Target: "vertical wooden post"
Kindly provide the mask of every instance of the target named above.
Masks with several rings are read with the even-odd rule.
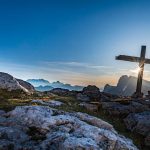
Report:
[[[140,70],[138,74],[138,78],[137,83],[136,92],[137,96],[138,96],[142,95],[142,91],[141,93],[142,87],[143,73],[144,69],[145,57],[146,50],[146,46],[142,46],[141,49],[141,53],[140,60],[139,64]]]

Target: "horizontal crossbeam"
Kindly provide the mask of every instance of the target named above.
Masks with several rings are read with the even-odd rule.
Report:
[[[140,60],[140,57],[129,56],[123,55],[118,55],[120,56],[116,56],[116,60],[121,60],[133,62],[140,62],[141,58]],[[150,59],[145,59],[144,63],[146,64],[150,64]]]
[[[118,55],[120,56],[116,56],[116,60],[121,60],[135,62],[140,62],[140,58],[138,57],[130,56],[122,55]]]
[[[145,59],[145,64],[150,64],[150,59]]]

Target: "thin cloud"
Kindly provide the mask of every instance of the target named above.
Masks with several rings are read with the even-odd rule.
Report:
[[[18,78],[20,78],[25,80],[29,78],[43,78],[49,80],[50,82],[58,80],[63,82],[66,83],[82,85],[94,84],[100,87],[102,87],[107,83],[115,85],[121,75],[133,75],[133,73],[129,71],[131,70],[129,69],[119,68],[115,68],[111,66],[107,66],[95,65],[87,63],[77,62],[40,62],[34,65],[15,64],[11,63],[4,63],[0,62],[0,71],[9,73]],[[150,73],[146,68],[144,75],[145,75],[146,79]]]
[[[52,66],[59,66],[57,65],[61,66],[59,65],[63,66],[78,67],[90,68],[95,69],[105,69],[114,68],[111,66],[109,66],[95,65],[87,63],[79,62],[61,62],[57,61],[59,62],[41,62],[42,64]]]

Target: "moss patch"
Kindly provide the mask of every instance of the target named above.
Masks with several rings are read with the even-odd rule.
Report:
[[[7,111],[5,112],[13,110],[16,106],[30,105],[29,104],[29,102],[32,100],[28,100],[14,99],[7,99],[9,100],[5,99],[0,99],[0,109]]]

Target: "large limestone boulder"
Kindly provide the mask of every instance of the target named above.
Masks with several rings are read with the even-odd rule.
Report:
[[[128,107],[128,106],[120,104],[121,103],[115,102],[102,102],[102,108],[107,111],[109,111],[107,112],[111,115],[120,116],[128,115],[130,113]]]
[[[150,132],[150,111],[144,111],[146,112],[138,113],[133,113],[128,115],[124,120],[124,121],[126,125],[129,130],[134,131],[140,134],[145,136],[146,135]]]
[[[2,121],[0,123],[0,139],[1,150],[5,150],[11,148],[16,150],[23,149],[30,149],[43,150],[47,149],[58,150],[101,150],[122,150],[120,149],[129,150],[137,150],[136,146],[132,142],[131,140],[124,137],[120,135],[114,130],[113,126],[106,122],[102,120],[95,117],[89,116],[88,114],[80,113],[71,113],[60,111],[44,106],[18,106],[13,111],[9,112],[2,117],[0,117]]]
[[[148,146],[150,146],[149,144],[150,142],[150,111],[144,111],[146,112],[138,113],[133,113],[128,115],[124,120],[126,127],[133,132],[135,132],[145,137],[145,144]]]
[[[35,103],[41,105],[50,106],[51,107],[55,107],[59,106],[64,105],[64,103],[56,100],[49,100],[45,101],[41,100],[33,100],[30,102],[34,104]]]
[[[29,138],[26,133],[24,133],[21,129],[12,127],[6,127],[0,126],[0,140],[1,138],[0,143],[0,149],[6,148],[6,149],[10,147],[11,145],[12,149],[14,147],[13,143],[16,143],[17,146],[22,143],[30,140],[29,139]],[[9,147],[6,146],[9,145]],[[6,140],[7,142],[4,141]]]
[[[104,121],[103,120],[96,117],[91,116],[85,113],[77,112],[79,113],[75,113],[74,116],[75,116],[81,120],[89,124],[91,124],[100,128],[106,129],[112,131],[112,132],[116,132],[111,124],[108,123]]]
[[[9,91],[16,90],[21,90],[28,93],[31,93],[35,91],[34,87],[29,83],[25,81],[18,79],[15,78],[9,74],[1,72],[0,73],[0,89],[5,89]]]

